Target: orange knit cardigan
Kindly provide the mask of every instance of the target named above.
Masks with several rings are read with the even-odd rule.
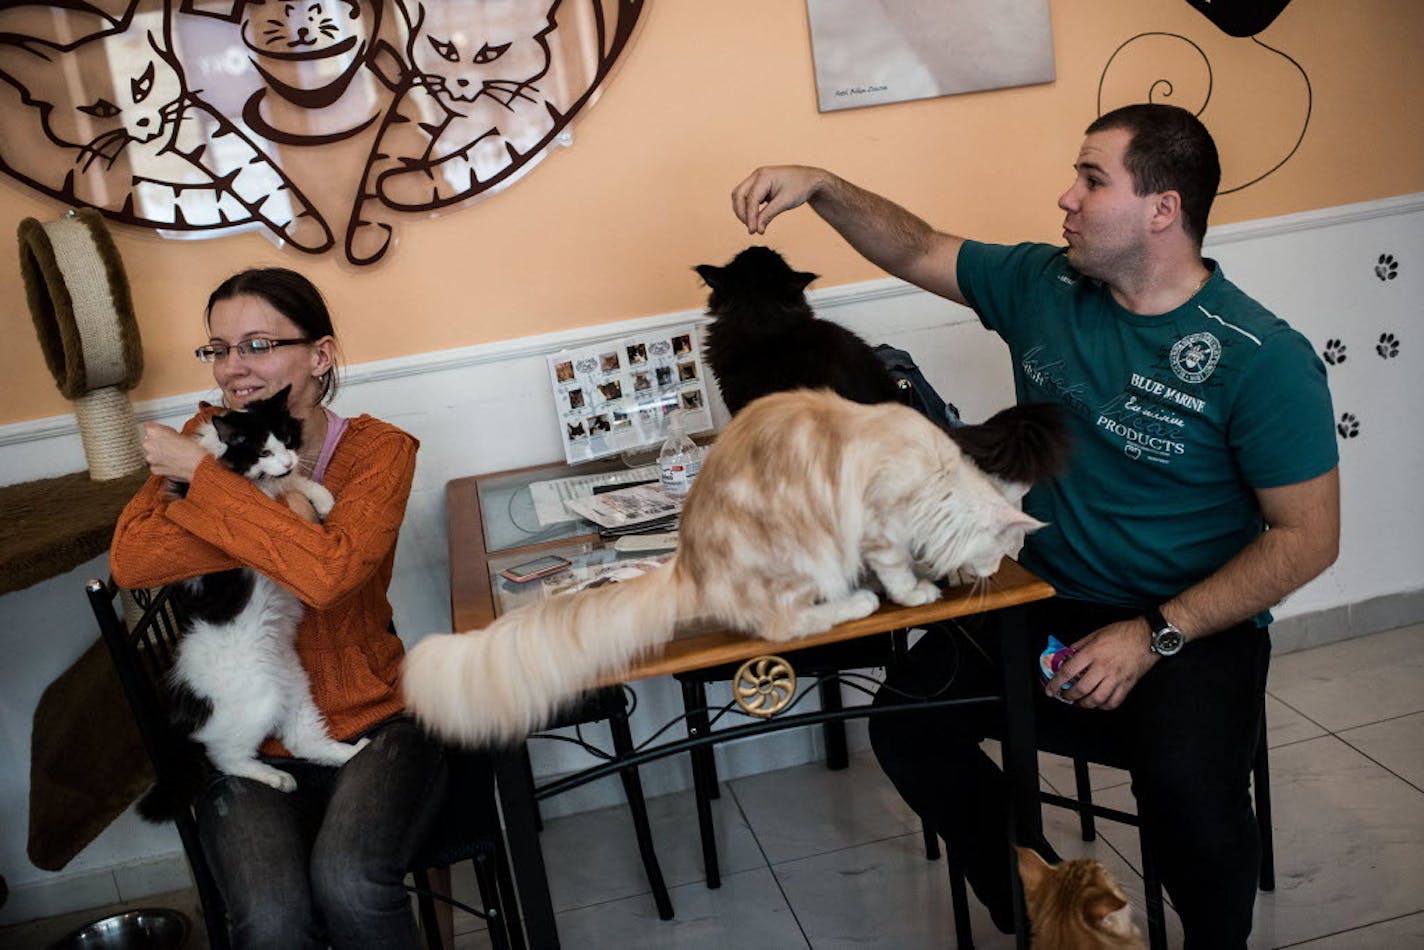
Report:
[[[335,495],[335,505],[323,524],[310,523],[210,457],[201,460],[184,499],[169,500],[162,491],[164,479],[152,476],[121,514],[112,544],[109,564],[116,583],[129,588],[155,587],[193,576],[245,566],[253,568],[291,590],[307,608],[298,628],[296,650],[311,683],[313,697],[333,736],[344,741],[404,708],[396,684],[404,647],[388,630],[392,612],[386,593],[392,575],[395,547],[413,479],[417,440],[396,427],[364,415],[351,420],[328,464],[323,483]],[[219,410],[205,404],[183,430],[189,434]],[[267,754],[288,754],[274,738],[261,750]]]

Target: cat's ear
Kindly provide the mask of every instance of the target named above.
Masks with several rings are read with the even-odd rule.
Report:
[[[226,414],[212,416],[211,423],[215,431],[220,442],[226,444],[233,436],[237,429],[237,427],[233,421],[227,418]]]
[[[289,384],[273,395],[254,404],[251,408],[259,408],[264,411],[275,413],[286,413],[288,409],[288,402],[292,386]]]
[[[694,269],[699,275],[707,286],[715,291],[720,289],[723,273],[723,268],[712,265],[702,264],[704,265],[697,265]]]
[[[1085,900],[1083,907],[1083,913],[1088,922],[1095,925],[1100,923],[1110,916],[1128,905],[1126,901],[1118,895],[1106,890],[1102,890],[1094,893]]]
[[[41,91],[61,68],[57,62],[58,54],[41,43],[29,41],[15,42],[7,40],[0,43],[0,77],[18,88],[27,101],[40,102]]]
[[[792,281],[794,286],[799,290],[804,291],[807,286],[819,277],[818,274],[807,272],[792,271]]]
[[[1019,531],[1025,534],[1030,534],[1046,526],[1046,523],[1040,521],[1025,513],[1021,509],[1006,503],[996,507],[997,529],[1001,535],[1013,531]]]
[[[1040,886],[1052,872],[1052,869],[1037,852],[1021,846],[1017,846],[1018,862],[1020,877],[1026,891],[1033,890]]]

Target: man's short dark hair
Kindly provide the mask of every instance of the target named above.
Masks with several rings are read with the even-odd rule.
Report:
[[[1209,212],[1220,182],[1220,164],[1215,144],[1207,128],[1190,112],[1177,106],[1141,103],[1121,107],[1104,114],[1088,126],[1085,134],[1124,128],[1132,136],[1123,161],[1134,181],[1135,193],[1140,196],[1171,190],[1180,193],[1183,221],[1187,232],[1200,246],[1206,230]]]

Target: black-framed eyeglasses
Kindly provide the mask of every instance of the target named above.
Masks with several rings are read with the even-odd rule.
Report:
[[[234,350],[243,357],[263,356],[280,346],[315,343],[315,338],[291,338],[287,339],[253,338],[233,345],[223,344],[208,344],[197,348],[194,353],[202,363],[211,363],[224,360]]]

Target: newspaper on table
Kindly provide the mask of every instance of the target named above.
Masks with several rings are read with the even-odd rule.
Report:
[[[617,338],[572,351],[565,351],[547,356],[553,394],[566,460],[572,464],[661,443],[667,436],[667,416],[678,409],[683,411],[683,430],[689,434],[711,429],[712,421],[707,395],[706,373],[695,325],[687,324]]]
[[[564,504],[571,510],[604,528],[619,528],[669,518],[680,513],[682,506],[682,499],[671,496],[658,485],[636,485],[585,497],[567,499]]]

